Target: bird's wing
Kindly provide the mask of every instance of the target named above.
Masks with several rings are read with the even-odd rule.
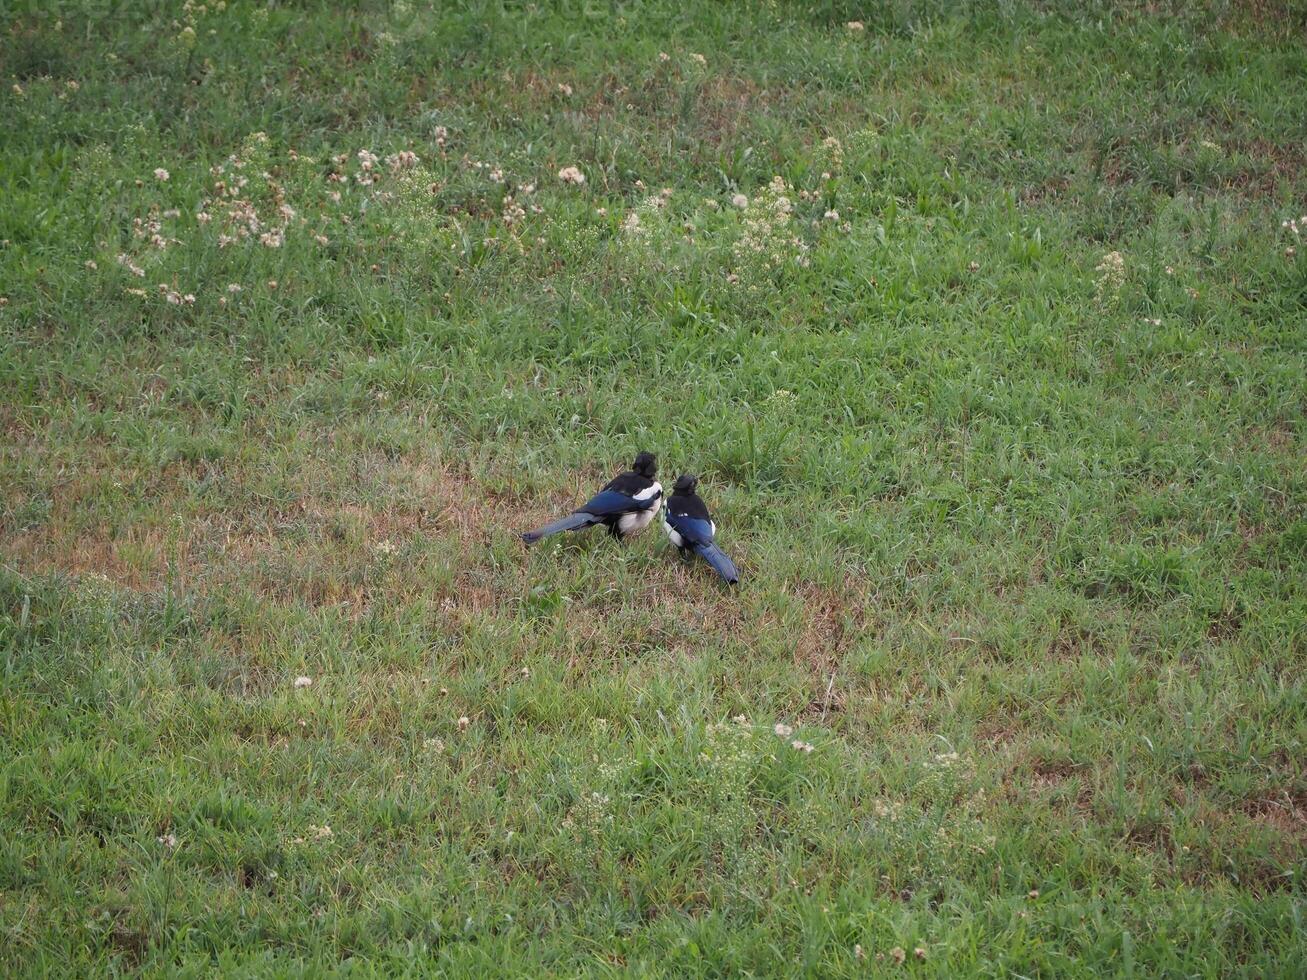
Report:
[[[695,545],[705,545],[711,543],[714,538],[714,529],[711,521],[684,514],[677,514],[670,511],[665,515],[665,522],[675,530],[689,543]]]
[[[643,504],[662,494],[662,487],[657,481],[630,471],[620,474],[603,487],[603,491],[615,491],[628,496]]]
[[[585,513],[600,517],[617,515],[647,508],[647,502],[637,500],[631,496],[616,490],[605,489],[600,491],[584,505],[578,509],[576,513]]]

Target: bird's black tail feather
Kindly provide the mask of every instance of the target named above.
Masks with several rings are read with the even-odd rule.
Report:
[[[521,534],[522,539],[526,544],[531,544],[543,538],[563,531],[576,530],[591,526],[597,521],[593,515],[582,512],[576,512],[537,529]]]
[[[700,546],[697,550],[721,577],[730,584],[738,584],[738,572],[733,562],[720,548],[713,543]]]

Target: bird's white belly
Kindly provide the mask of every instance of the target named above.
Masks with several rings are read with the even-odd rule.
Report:
[[[619,518],[618,526],[623,535],[631,536],[639,534],[646,529],[653,520],[661,505],[661,501],[655,501],[653,506],[645,510],[624,514]]]
[[[684,547],[684,540],[681,534],[677,531],[668,523],[664,520],[663,527],[669,539],[674,546],[678,548]]]

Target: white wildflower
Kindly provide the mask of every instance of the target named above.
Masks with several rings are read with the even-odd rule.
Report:
[[[132,261],[131,257],[124,253],[117,255],[117,262],[126,269],[133,275],[139,277],[144,277],[145,273],[144,269],[137,265]]]
[[[1100,300],[1110,296],[1114,297],[1121,289],[1125,280],[1125,261],[1121,252],[1113,251],[1106,254],[1095,269],[1100,274],[1096,284],[1096,292]]]

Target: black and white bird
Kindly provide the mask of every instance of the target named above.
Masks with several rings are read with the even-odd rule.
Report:
[[[672,494],[668,497],[664,514],[664,528],[673,545],[677,547],[683,557],[692,552],[701,555],[725,581],[731,584],[738,583],[738,574],[734,563],[715,543],[716,528],[703,501],[697,494],[697,477],[684,473],[676,481]]]
[[[604,525],[614,537],[619,538],[639,534],[651,524],[662,503],[663,490],[655,478],[657,465],[655,455],[641,451],[636,457],[631,470],[622,473],[609,482],[584,505],[569,515],[535,530],[522,534],[522,539],[528,544],[559,532],[579,530],[600,524]]]

